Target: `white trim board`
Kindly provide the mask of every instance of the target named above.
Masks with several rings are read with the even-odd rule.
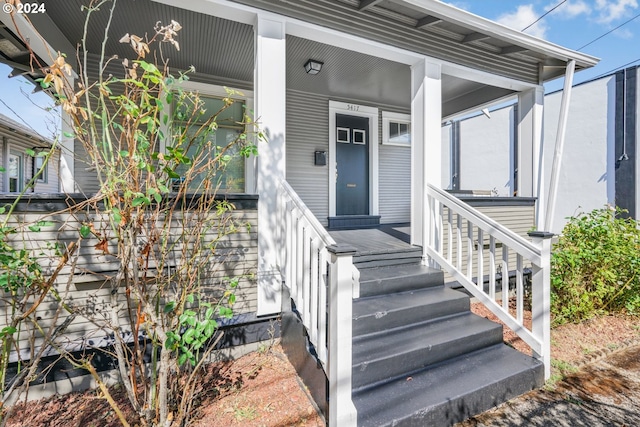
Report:
[[[336,176],[337,170],[336,147],[336,114],[342,114],[369,118],[369,130],[370,134],[369,155],[369,207],[370,215],[379,215],[379,162],[378,158],[379,144],[379,117],[378,108],[356,104],[334,101],[329,101],[329,171],[328,175],[329,187],[329,217],[336,216]]]

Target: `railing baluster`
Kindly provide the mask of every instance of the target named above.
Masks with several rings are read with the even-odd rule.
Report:
[[[478,228],[477,251],[477,285],[484,293],[484,243],[483,245],[484,239],[483,230]]]
[[[550,371],[549,336],[550,266],[550,240],[552,234],[543,232],[529,233],[534,240],[534,244],[439,188],[428,184],[427,195],[432,209],[435,202],[447,206],[449,248],[445,251],[430,239],[427,241],[426,256],[441,266],[530,346],[535,356],[545,363],[545,377],[548,378]],[[531,329],[524,325],[524,259],[532,264],[532,310],[533,324]],[[515,309],[510,308],[509,268],[515,264],[515,278],[516,305]],[[502,304],[496,300],[497,288],[497,268],[501,270]],[[489,238],[489,260],[485,267],[484,240],[486,234]],[[437,236],[438,228],[443,228],[442,223],[432,221],[430,233]],[[466,256],[463,261],[463,220],[466,224]],[[485,293],[483,284],[486,268],[488,268],[489,291]],[[456,249],[453,249],[453,226],[452,221],[455,214],[456,224]],[[496,260],[496,241],[500,241],[502,255],[500,260]],[[473,272],[477,267],[475,284],[473,280]],[[453,252],[457,254],[455,264],[453,260]],[[509,261],[510,253],[513,259]]]
[[[509,305],[509,250],[507,246],[503,244],[502,253],[502,276],[501,280],[502,288],[502,306],[505,311],[508,311]]]
[[[470,220],[467,220],[467,278],[472,281],[473,273],[472,275],[473,265],[473,254],[474,250],[473,245],[473,225]]]
[[[306,220],[304,222],[303,231],[302,262],[303,278],[302,282],[303,292],[303,322],[307,329],[310,329],[311,321],[310,319],[311,315],[311,259],[311,239],[309,235],[309,226]]]
[[[297,236],[299,217],[297,208],[292,208],[291,251],[289,256],[291,264],[290,267],[291,273],[289,277],[289,282],[291,289],[291,297],[297,306],[299,303],[299,297],[298,293],[299,288],[298,273],[298,240],[298,234]]]
[[[319,244],[318,239],[312,239],[310,244],[311,252],[310,291],[311,289],[310,308],[311,306],[310,315],[310,319],[311,323],[309,328],[311,341],[317,346],[319,344],[318,337],[318,319],[319,313],[324,313],[324,309],[319,306],[319,296],[321,281],[319,274],[321,270],[319,267]]]
[[[444,256],[444,242],[443,238],[444,234],[444,220],[443,218],[444,206],[441,202],[437,202],[438,208],[438,223],[437,221],[438,227],[438,232],[436,236],[438,240],[437,244],[440,250],[440,254]]]
[[[296,227],[296,251],[294,255],[296,259],[296,274],[295,278],[296,282],[295,286],[299,287],[303,287],[303,277],[304,273],[303,264],[303,252],[304,248],[303,237],[303,217],[299,215]],[[301,313],[304,313],[303,309],[304,305],[304,288],[302,288],[302,292],[298,292],[298,299],[297,303],[298,309]]]
[[[453,251],[453,235],[452,214],[452,210],[447,206],[447,226],[448,224],[447,231],[447,260],[452,263]]]
[[[516,270],[516,294],[517,306],[516,313],[517,317],[516,318],[519,323],[523,322],[524,299],[523,278],[524,280],[523,261],[523,257],[519,254],[517,255]]]
[[[320,281],[319,286],[319,299],[318,303],[320,308],[318,315],[318,340],[316,345],[319,359],[326,365],[327,361],[328,348],[327,331],[328,325],[327,310],[328,280],[328,252],[325,246],[319,252]]]
[[[495,237],[490,235],[489,240],[489,295],[491,299],[495,301],[496,275],[496,269],[495,248],[496,250]]]
[[[286,264],[285,270],[287,278],[293,277],[293,264],[292,260],[293,246],[292,242],[294,238],[293,235],[292,212],[293,207],[291,202],[286,202],[285,220],[286,234],[285,238],[286,242],[286,253],[284,257]],[[294,289],[295,287],[289,284],[289,289],[292,297],[295,301]]]
[[[462,228],[462,217],[459,213],[456,216],[456,249],[457,257],[456,266],[457,270],[462,270],[463,247]]]

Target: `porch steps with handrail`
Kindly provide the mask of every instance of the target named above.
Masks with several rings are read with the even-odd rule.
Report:
[[[464,293],[445,287],[443,272],[422,266],[402,265],[361,269],[360,298],[353,301],[353,365],[352,372],[353,400],[358,416],[358,426],[444,426],[451,425],[542,385],[544,381],[544,367],[542,363],[503,344],[502,326],[470,312],[470,298]]]

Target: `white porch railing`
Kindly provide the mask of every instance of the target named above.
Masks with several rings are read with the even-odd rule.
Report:
[[[429,185],[427,192],[429,211],[430,230],[426,253],[430,259],[442,267],[530,346],[535,356],[544,362],[546,379],[550,376],[550,240],[552,234],[540,232],[530,233],[534,243],[528,241],[495,221],[442,190]],[[525,295],[525,265],[531,265],[531,295]],[[532,327],[528,330],[524,321],[525,302],[531,303]],[[509,289],[509,271],[515,271],[515,289]],[[510,307],[510,300],[515,302],[515,307]],[[488,289],[484,284],[488,277]]]
[[[281,247],[280,260],[281,273],[297,310],[329,381],[329,425],[334,426],[356,427],[357,419],[356,410],[351,399],[352,341],[352,298],[358,295],[359,277],[352,260],[355,248],[345,245],[338,245],[286,181],[281,181],[278,190],[278,217]]]

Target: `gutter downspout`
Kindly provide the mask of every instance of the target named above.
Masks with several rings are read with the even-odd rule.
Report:
[[[573,82],[573,78],[575,71],[575,60],[570,60],[567,64],[563,93],[561,103],[559,122],[557,131],[549,191],[546,215],[544,221],[541,225],[540,230],[548,231],[552,231],[553,223],[555,212],[560,171],[564,144],[566,137],[566,129]]]

